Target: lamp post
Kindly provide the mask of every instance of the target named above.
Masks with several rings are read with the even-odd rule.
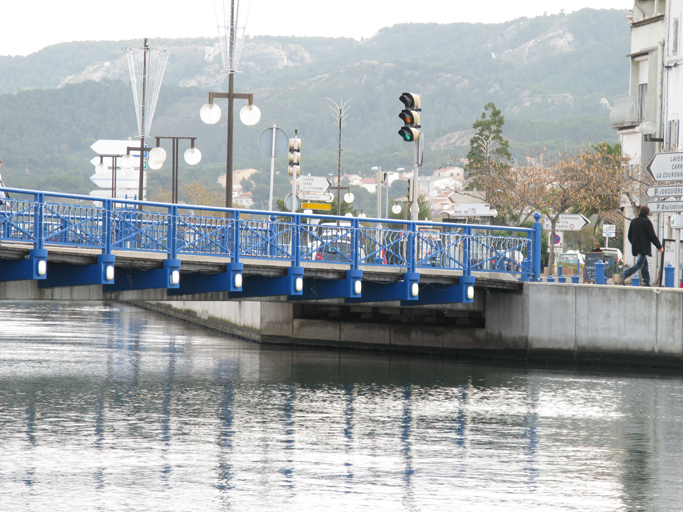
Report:
[[[214,102],[215,98],[228,98],[227,141],[226,176],[226,200],[225,204],[226,208],[232,208],[233,176],[233,123],[234,99],[247,99],[249,103],[240,110],[240,118],[243,123],[248,126],[252,126],[256,124],[260,121],[261,114],[259,109],[253,103],[253,93],[234,93],[234,71],[229,71],[229,93],[209,92],[209,102],[203,106],[200,112],[200,116],[203,122],[207,124],[214,124],[218,122],[221,116],[221,109]]]
[[[179,140],[190,140],[191,147],[185,151],[184,156],[185,162],[189,165],[193,166],[198,164],[201,160],[201,153],[195,146],[196,137],[155,136],[156,142],[156,147],[151,150],[149,156],[149,167],[153,170],[157,170],[161,168],[166,159],[166,151],[160,147],[160,139],[168,139],[172,141],[172,204],[178,203],[178,188]]]

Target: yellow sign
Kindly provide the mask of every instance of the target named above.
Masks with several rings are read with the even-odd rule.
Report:
[[[301,206],[302,209],[321,210],[331,210],[331,204],[327,203],[308,203],[304,202]]]

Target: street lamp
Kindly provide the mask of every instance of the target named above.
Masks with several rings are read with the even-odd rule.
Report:
[[[242,123],[248,126],[252,126],[256,124],[260,121],[261,115],[260,110],[253,103],[253,94],[239,93],[234,93],[234,71],[229,71],[229,92],[225,93],[209,92],[209,102],[202,107],[200,111],[200,116],[203,122],[207,124],[215,124],[220,120],[221,114],[221,110],[219,106],[214,103],[214,98],[228,98],[227,147],[226,172],[226,200],[225,204],[226,208],[232,208],[233,176],[233,123],[234,99],[247,99],[249,103],[240,110],[240,119]]]
[[[156,147],[150,150],[148,164],[151,170],[157,170],[161,168],[167,157],[166,152],[160,145],[160,139],[170,139],[172,143],[172,204],[178,203],[178,188],[179,140],[190,140],[191,147],[184,152],[184,159],[187,164],[193,166],[198,164],[201,160],[201,153],[195,146],[195,141],[197,137],[185,137],[161,136],[156,138]]]

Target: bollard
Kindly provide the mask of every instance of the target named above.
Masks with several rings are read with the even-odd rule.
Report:
[[[640,281],[639,277],[636,272],[636,274],[632,277],[632,286],[638,287],[639,285],[640,287]]]
[[[563,269],[561,265],[559,266],[558,267],[558,283],[562,283],[562,284],[566,283],[566,278],[567,277],[563,276]]]
[[[602,261],[597,261],[596,264],[596,284],[603,285],[607,284],[606,283],[605,272],[605,263]]]
[[[669,288],[673,288],[674,287],[674,283],[675,275],[674,277],[675,270],[674,266],[670,263],[668,263],[664,270],[665,276],[665,287]]]
[[[555,280],[552,274],[548,276],[546,281],[550,283],[554,283],[555,281]]]
[[[579,284],[580,281],[578,280],[580,279],[578,274],[576,274],[571,277],[572,284]]]

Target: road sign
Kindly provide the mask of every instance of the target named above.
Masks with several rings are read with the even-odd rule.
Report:
[[[139,147],[139,141],[129,140],[99,140],[90,146],[98,155],[125,155],[129,147]],[[139,152],[131,152],[132,155],[139,158]]]
[[[286,152],[288,148],[288,138],[286,133],[281,128],[271,127],[263,131],[259,139],[259,145],[263,153],[270,157],[277,157]],[[273,134],[275,131],[275,154],[272,154],[273,150]]]
[[[592,222],[581,214],[561,214],[556,224],[556,231],[579,231]],[[551,224],[550,219],[544,218],[544,230],[551,231]]]
[[[136,199],[139,192],[137,188],[117,188],[116,199]],[[90,196],[101,198],[112,198],[112,193],[111,189],[108,190],[95,190],[90,192]]]
[[[295,201],[294,205],[292,205],[292,194],[288,194],[285,198],[285,201],[284,199],[286,209],[290,212],[293,210],[295,211],[299,209],[299,202],[298,198],[294,197],[294,201]],[[295,206],[295,208],[292,207]]]
[[[458,204],[454,205],[453,209],[448,212],[454,215],[457,214],[475,215],[480,214],[485,214],[490,212],[490,204],[486,203],[469,203],[467,204]]]
[[[303,193],[299,192],[298,197],[302,200],[317,202],[332,202],[334,198],[332,193],[321,194],[317,194]]]
[[[329,203],[302,203],[302,208],[306,209],[317,210],[331,210],[331,204]]]
[[[116,181],[116,185],[118,189],[129,188],[137,188],[139,185],[139,175],[135,173],[126,174],[119,169],[117,172]],[[90,180],[102,189],[111,189],[112,185],[112,174],[110,169],[109,171],[101,174],[97,173],[91,176]],[[143,179],[143,187],[146,187],[147,183],[147,174],[144,172]]]
[[[651,187],[646,190],[646,194],[650,197],[666,197],[683,196],[683,186],[666,186],[662,187]]]
[[[650,209],[652,213],[677,212],[683,212],[683,201],[664,201],[660,202],[651,202],[647,205]]]
[[[607,225],[603,224],[602,229],[603,233],[603,237],[615,237],[616,235],[616,225]]]
[[[646,169],[656,182],[666,182],[683,181],[683,153],[679,152],[673,153],[657,153],[646,167]]]
[[[326,193],[329,189],[331,185],[327,177],[307,176],[300,176],[299,181],[299,190],[303,192],[309,192],[313,193],[322,194]]]

